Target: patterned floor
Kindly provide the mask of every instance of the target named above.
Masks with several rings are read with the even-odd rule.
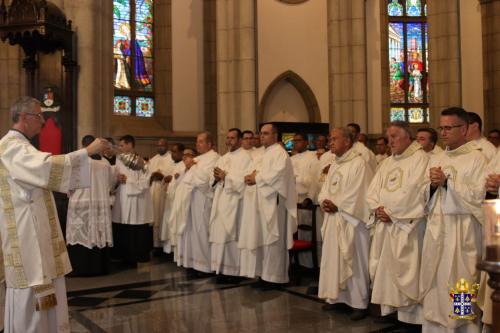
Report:
[[[313,274],[303,271],[294,274],[291,283],[281,290],[262,291],[252,287],[257,280],[245,280],[237,284],[216,284],[216,277],[187,278],[185,270],[166,260],[156,258],[152,263],[141,265],[137,268],[117,269],[110,274],[102,277],[82,278],[71,277],[67,279],[68,291],[68,303],[70,307],[71,327],[73,332],[248,332],[338,332],[346,333],[399,332],[403,329],[393,323],[377,323],[373,316],[358,322],[351,322],[346,313],[326,313],[321,310],[323,302],[317,298],[317,280]]]

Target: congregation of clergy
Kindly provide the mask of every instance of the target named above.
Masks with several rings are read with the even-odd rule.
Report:
[[[289,282],[289,250],[293,247],[297,224],[311,224],[311,211],[296,208],[318,204],[321,254],[318,296],[326,301],[324,311],[334,311],[347,306],[353,321],[366,318],[369,303],[380,305],[381,316],[395,314],[400,322],[422,326],[422,332],[486,332],[492,321],[491,289],[486,285],[486,275],[475,267],[482,255],[483,199],[497,198],[500,182],[500,159],[498,131],[490,131],[491,143],[482,136],[482,121],[478,115],[458,107],[442,110],[438,129],[422,128],[414,135],[408,123],[397,121],[390,123],[384,136],[376,140],[375,154],[365,146],[360,127],[355,123],[333,128],[329,134],[317,136],[316,151],[310,151],[306,134],[296,133],[293,138],[294,149],[290,155],[278,141],[278,129],[271,123],[262,125],[258,135],[249,130],[229,129],[226,138],[227,153],[221,156],[215,151],[212,133],[202,132],[196,137],[196,148],[177,143],[168,145],[166,138],[158,141],[158,153],[140,168],[130,166],[130,156],[139,159],[134,153],[135,139],[127,134],[118,140],[118,151],[105,139],[84,136],[82,149],[65,155],[54,156],[37,150],[30,142],[43,126],[40,104],[35,98],[22,97],[11,108],[12,128],[0,141],[0,218],[5,286],[0,291],[1,299],[5,298],[5,332],[70,332],[64,276],[73,269],[69,258],[75,258],[74,269],[83,274],[99,273],[99,267],[106,266],[104,251],[110,250],[112,258],[132,263],[148,261],[153,247],[173,255],[174,261],[192,275],[217,274],[219,283],[237,282],[244,278],[259,278],[258,286],[262,291],[277,288]],[[452,318],[453,305],[450,299],[450,287],[462,279],[479,285],[477,319]],[[65,241],[58,222],[56,207],[51,191],[67,193],[69,198]],[[309,266],[307,256],[301,253],[301,262]],[[438,133],[444,149],[438,146]]]

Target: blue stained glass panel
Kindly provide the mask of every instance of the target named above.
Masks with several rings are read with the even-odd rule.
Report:
[[[400,2],[399,0],[389,0],[388,7],[388,15],[391,16],[403,16],[403,6]]]
[[[411,103],[423,103],[423,89],[422,85],[424,81],[423,52],[422,44],[423,42],[423,38],[422,24],[418,23],[407,23],[407,43],[408,61],[407,65],[409,85],[408,88],[408,101]]]
[[[405,121],[405,109],[403,108],[391,108],[390,113],[390,121]]]
[[[411,17],[421,16],[421,0],[407,0],[406,3],[406,12],[407,16],[413,16]]]
[[[126,96],[115,96],[114,99],[114,114],[127,116],[131,114],[131,98]]]
[[[136,116],[141,117],[152,117],[154,114],[154,102],[153,98],[142,97],[138,97],[136,101]]]
[[[389,61],[390,97],[392,103],[403,103],[405,98],[404,87],[404,81],[406,70],[404,63],[404,46],[403,23],[389,23],[389,35],[388,39],[389,47]]]
[[[152,25],[150,24],[138,23],[136,27],[136,39],[141,49],[141,51],[144,57],[152,57],[152,46],[153,44],[152,39],[153,35],[152,30]]]
[[[130,18],[130,1],[128,0],[114,0],[113,3],[113,16],[114,20],[123,20],[128,21]]]

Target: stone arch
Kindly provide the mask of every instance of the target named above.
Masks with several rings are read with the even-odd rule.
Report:
[[[312,90],[305,80],[296,73],[294,71],[288,70],[277,77],[269,84],[260,102],[259,106],[257,119],[258,123],[262,123],[264,120],[264,113],[271,93],[284,82],[291,84],[299,93],[306,107],[308,114],[308,122],[321,122],[321,116],[318,102]]]

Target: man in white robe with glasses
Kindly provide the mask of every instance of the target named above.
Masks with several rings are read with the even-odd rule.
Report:
[[[54,156],[48,153],[41,152],[31,145],[30,140],[39,133],[44,123],[39,101],[30,97],[21,97],[11,108],[12,128],[0,141],[0,228],[5,269],[6,289],[5,332],[70,332],[65,282],[64,276],[71,271],[71,267],[60,227],[56,208],[51,190],[66,193],[71,190],[90,186],[90,169],[88,156],[100,153],[109,146],[106,140],[97,139],[86,148],[64,155]]]

